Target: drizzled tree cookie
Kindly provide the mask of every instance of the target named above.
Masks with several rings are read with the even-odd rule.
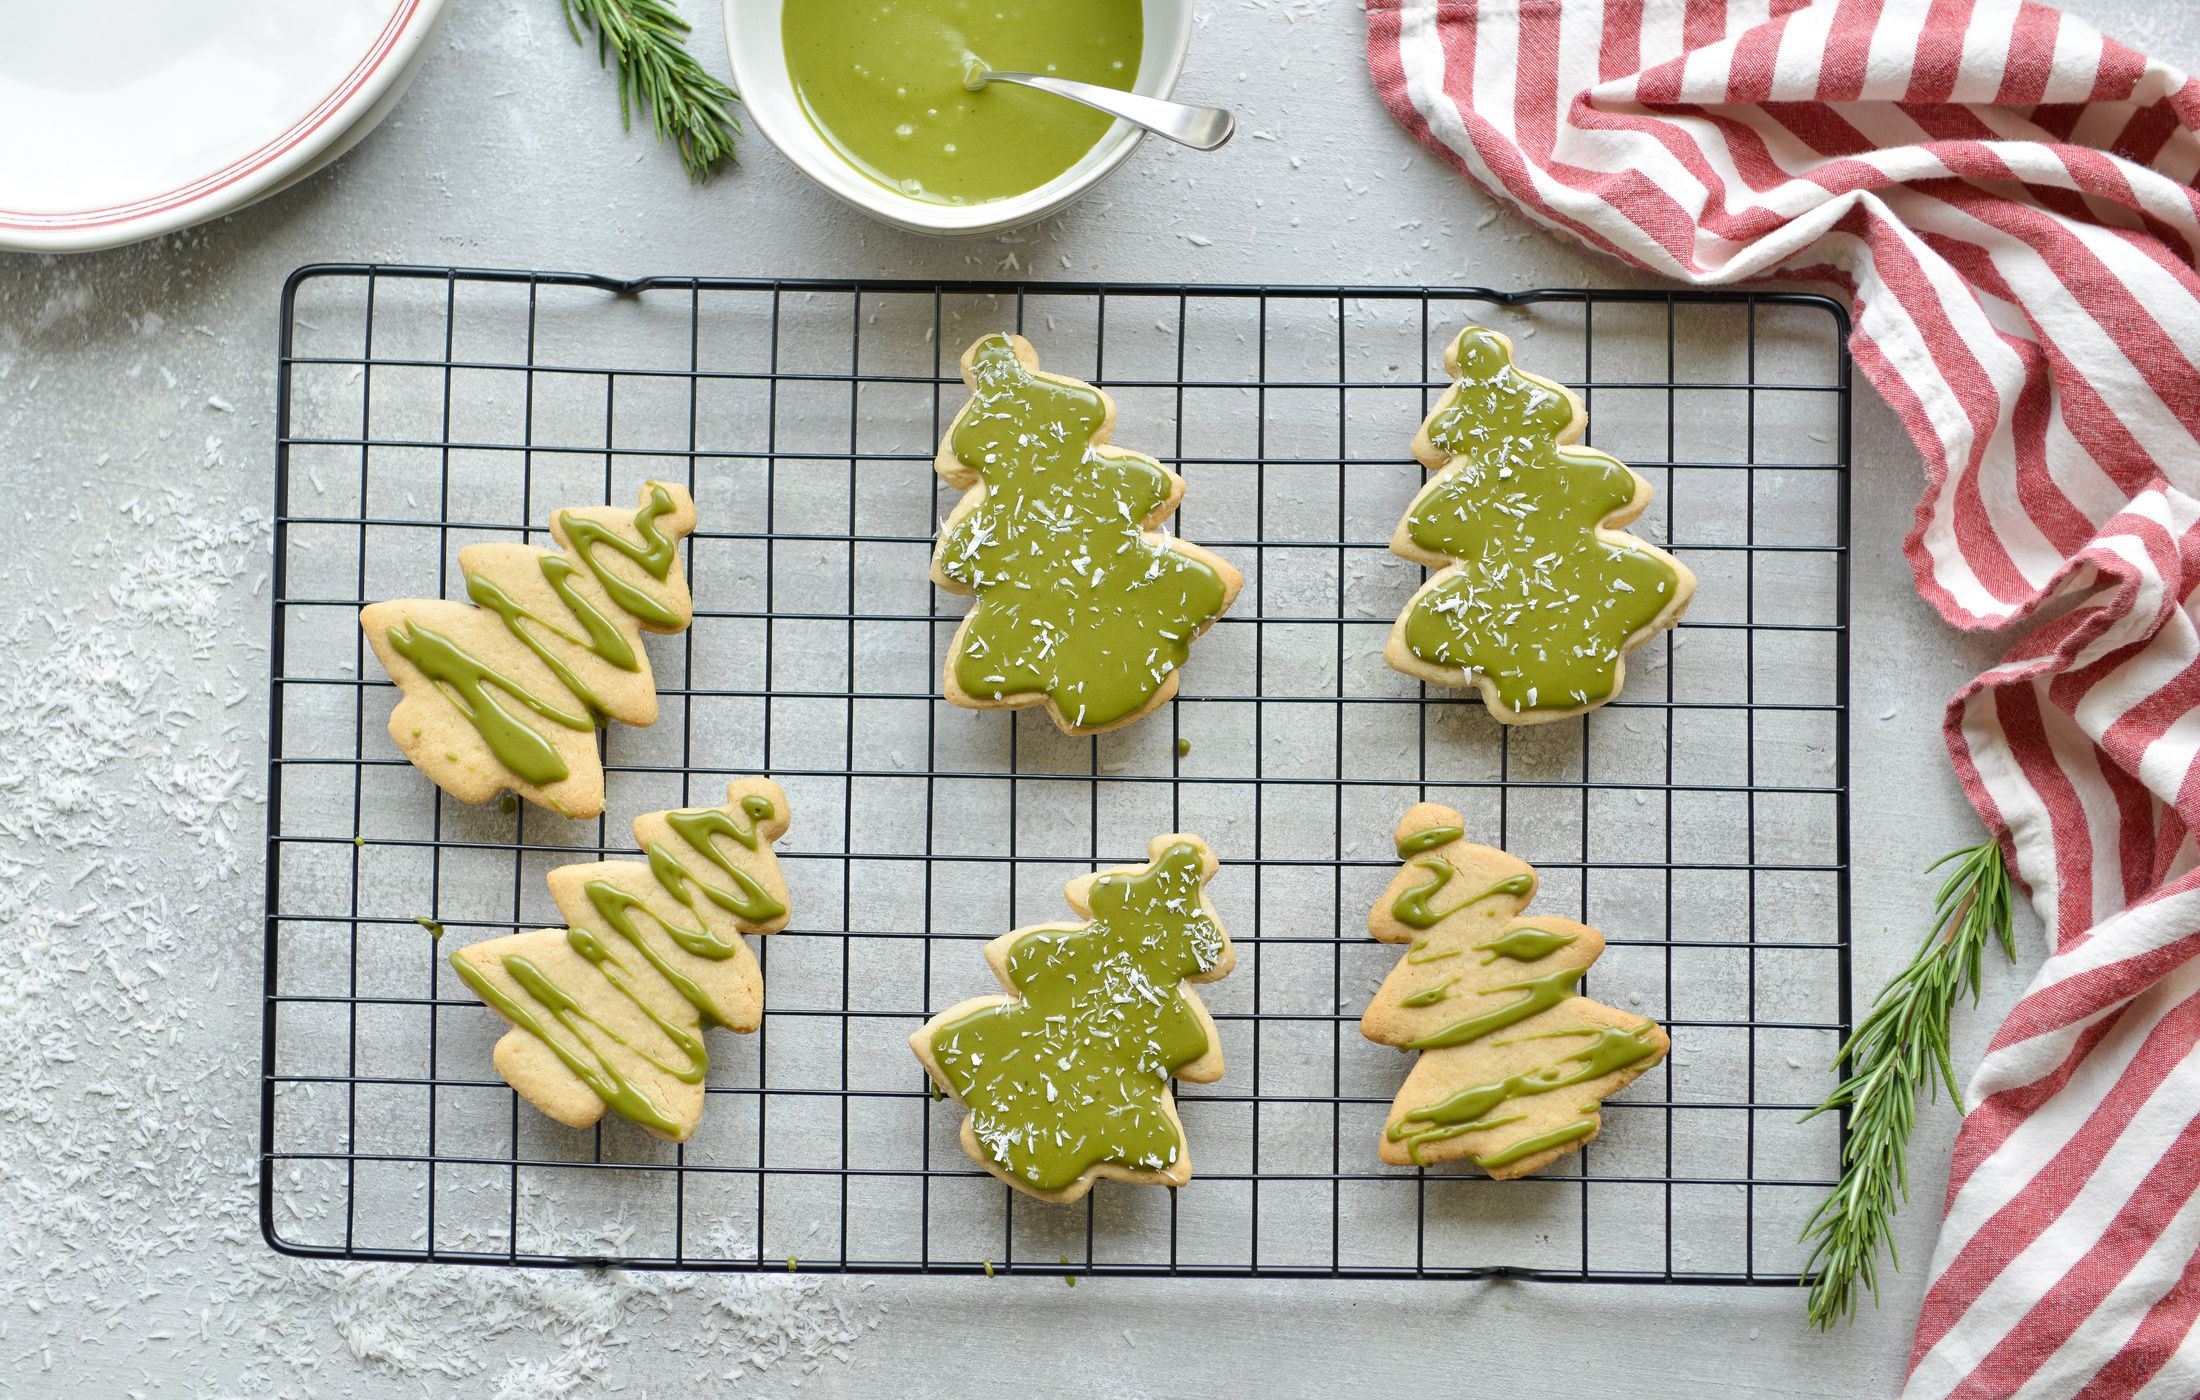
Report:
[[[648,813],[633,821],[634,839],[646,858],[558,867],[547,876],[553,899],[569,926],[495,938],[453,951],[451,965],[467,987],[511,1026],[494,1048],[494,1067],[521,1095],[552,1119],[573,1128],[591,1126],[610,1110],[663,1138],[682,1142],[693,1132],[703,1109],[708,1058],[703,1031],[714,1026],[748,1033],[758,1026],[764,999],[760,969],[742,935],[775,933],[787,923],[790,901],[772,846],[790,824],[787,800],[779,785],[765,778],[733,781],[723,806]]]
[[[1042,704],[1065,733],[1092,734],[1130,724],[1173,698],[1192,642],[1233,603],[1243,576],[1214,554],[1157,529],[1178,509],[1185,483],[1152,458],[1108,444],[1116,416],[1112,399],[1090,384],[1041,371],[1035,349],[1020,336],[994,333],[978,340],[962,358],[962,374],[974,397],[952,422],[937,456],[936,472],[964,495],[942,526],[931,574],[939,587],[979,600],[955,634],[945,665],[944,694],[956,705],[985,709]]]
[[[1210,1083],[1223,1075],[1222,1049],[1211,1018],[1190,983],[1218,980],[1232,969],[1235,951],[1205,897],[1204,886],[1218,868],[1216,857],[1198,837],[1176,833],[1153,839],[1147,864],[1100,871],[1069,882],[1064,895],[1082,922],[1029,926],[990,941],[985,953],[1007,994],[975,997],[933,1017],[910,1041],[933,1081],[969,1111],[960,1131],[965,1152],[992,1174],[1042,1201],[1074,1203],[1100,1178],[1181,1186],[1193,1176],[1190,1156],[1171,1090],[1171,1078]]]
[[[366,637],[402,695],[389,720],[389,733],[408,759],[443,789],[464,802],[483,803],[507,789],[570,818],[593,817],[603,810],[604,781],[596,731],[611,720],[644,727],[654,722],[659,704],[641,632],[679,633],[692,621],[692,603],[676,544],[696,526],[695,504],[681,486],[651,481],[641,488],[639,506],[560,509],[550,516],[556,551],[508,541],[470,545],[458,555],[470,602],[408,598],[371,604],[360,612]]]
[[[1395,669],[1436,684],[1477,687],[1492,716],[1505,723],[1541,723],[1593,709],[1617,695],[1625,678],[1625,654],[1679,619],[1693,592],[1694,576],[1670,554],[1620,531],[1649,505],[1652,487],[1624,464],[1594,449],[1575,445],[1588,421],[1580,403],[1565,386],[1515,367],[1508,337],[1471,326],[1446,351],[1446,366],[1454,381],[1414,440],[1413,454],[1434,473],[1409,507],[1392,538],[1392,552],[1437,572],[1415,593],[1394,626],[1384,654]]]
[[[1458,812],[1425,802],[1408,810],[1395,829],[1397,853],[1405,863],[1369,915],[1369,930],[1379,941],[1407,944],[1408,952],[1387,976],[1360,1023],[1370,1040],[1420,1053],[1388,1115],[1379,1150],[1384,1163],[1422,1166],[1464,1159],[1502,1180],[1530,1174],[1587,1144],[1599,1131],[1601,1103],[1664,1058],[1670,1042],[1654,1023],[1576,994],[1574,988],[1605,947],[1598,930],[1567,919],[1524,914],[1538,884],[1533,868],[1501,851],[1465,842]]]

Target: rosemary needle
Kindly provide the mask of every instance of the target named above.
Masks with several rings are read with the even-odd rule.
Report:
[[[1811,1324],[1822,1329],[1855,1317],[1859,1282],[1878,1300],[1878,1257],[1882,1253],[1899,1269],[1890,1222],[1908,1195],[1906,1153],[1921,1090],[1937,1095],[1936,1077],[1960,1112],[1964,1111],[1950,1053],[1950,1016],[1955,999],[1967,988],[1977,1004],[1984,949],[1997,938],[2012,963],[2015,957],[2010,884],[2001,850],[1993,841],[1947,854],[1927,869],[1955,864],[1936,897],[1934,927],[1910,965],[1888,983],[1835,1059],[1849,1074],[1811,1115],[1847,1109],[1851,1120],[1839,1182],[1809,1218],[1800,1237],[1812,1247],[1804,1269]]]
[[[622,121],[630,130],[634,107],[646,107],[659,140],[673,140],[691,179],[700,184],[723,162],[735,161],[735,143],[742,130],[729,108],[739,97],[730,86],[705,70],[685,44],[690,25],[664,0],[560,0],[575,41],[585,42],[584,27],[596,32],[600,65],[616,56]]]

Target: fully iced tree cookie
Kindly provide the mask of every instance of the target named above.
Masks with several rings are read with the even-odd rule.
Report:
[[[676,546],[697,521],[693,501],[681,486],[651,481],[641,489],[639,506],[562,509],[550,517],[556,551],[508,541],[470,545],[458,555],[470,602],[407,598],[364,607],[360,622],[378,658],[404,695],[389,718],[389,733],[409,760],[448,793],[477,804],[508,790],[569,817],[592,817],[603,811],[604,781],[596,731],[610,720],[646,727],[657,718],[658,700],[641,632],[673,633],[688,627],[693,607]]]
[[[1409,946],[1362,1017],[1362,1032],[1371,1040],[1420,1053],[1388,1115],[1379,1155],[1387,1164],[1424,1166],[1465,1158],[1500,1180],[1526,1175],[1585,1145],[1599,1131],[1601,1103],[1664,1058],[1670,1042],[1654,1023],[1576,994],[1575,987],[1605,946],[1597,929],[1566,919],[1524,914],[1538,883],[1533,869],[1502,851],[1465,842],[1458,812],[1425,802],[1410,809],[1395,828],[1396,848],[1404,864],[1370,914],[1369,931],[1379,940]]]
[[[1516,368],[1507,336],[1471,326],[1447,349],[1446,364],[1454,382],[1419,431],[1413,453],[1434,474],[1410,505],[1391,542],[1393,553],[1437,571],[1413,597],[1393,627],[1384,655],[1396,669],[1435,684],[1477,687],[1492,716],[1506,723],[1542,723],[1595,708],[1617,695],[1625,678],[1625,654],[1677,620],[1694,592],[1694,576],[1672,556],[1618,529],[1639,517],[1652,498],[1650,485],[1621,462],[1595,449],[1574,445],[1586,426],[1585,410],[1565,386]]]
[[[994,1175],[1040,1200],[1065,1203],[1081,1199],[1099,1178],[1180,1186],[1192,1178],[1191,1158],[1170,1088],[1172,1078],[1211,1083],[1224,1073],[1215,1025],[1190,983],[1218,980],[1234,966],[1234,950],[1204,896],[1218,860],[1198,837],[1173,833],[1153,839],[1148,864],[1101,871],[1069,882],[1064,895],[1082,922],[1026,927],[989,942],[985,953],[1007,994],[965,1001],[934,1017],[910,1039],[931,1078],[970,1112],[960,1131],[965,1152]]]
[[[1230,607],[1242,583],[1241,574],[1214,554],[1158,530],[1180,505],[1184,481],[1149,457],[1109,444],[1116,412],[1108,396],[1087,383],[1043,372],[1033,347],[1020,336],[996,334],[979,339],[962,358],[962,372],[974,395],[949,428],[935,463],[940,477],[965,493],[941,529],[931,575],[940,588],[979,599],[955,634],[945,665],[945,695],[957,705],[983,709],[1042,704],[1066,733],[1096,733],[1131,723],[1174,697],[1192,641]]]
[[[790,822],[786,796],[770,779],[748,778],[731,782],[724,806],[649,813],[633,821],[633,837],[646,858],[559,867],[547,875],[553,899],[569,925],[486,940],[454,951],[450,962],[466,987],[511,1025],[493,1049],[494,1067],[528,1102],[567,1127],[591,1126],[609,1110],[673,1142],[687,1139],[701,1116],[708,1059],[703,1032],[714,1025],[745,1033],[758,1027],[763,1005],[762,974],[742,935],[776,933],[788,919],[789,897],[772,848]]]

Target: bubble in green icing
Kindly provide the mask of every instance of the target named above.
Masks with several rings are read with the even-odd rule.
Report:
[[[1423,829],[1397,841],[1396,846],[1397,853],[1401,859],[1424,853],[1462,839],[1464,835],[1463,829],[1453,825],[1440,825]]]
[[[1557,445],[1576,414],[1570,397],[1517,371],[1503,339],[1482,328],[1468,328],[1455,344],[1459,378],[1426,425],[1429,440],[1457,470],[1439,480],[1406,517],[1405,529],[1420,548],[1455,560],[1411,606],[1404,619],[1404,642],[1421,662],[1480,673],[1513,711],[1569,710],[1601,702],[1613,694],[1623,647],[1672,603],[1681,579],[1672,561],[1650,549],[1609,542],[1597,533],[1598,523],[1634,500],[1638,479],[1623,465],[1598,453]]]
[[[1457,979],[1453,978],[1430,986],[1420,991],[1400,998],[1397,1005],[1410,1008],[1419,1008],[1438,1004],[1447,999],[1450,993],[1450,988]]]
[[[1008,980],[1022,995],[930,1029],[930,1049],[953,1094],[970,1110],[972,1128],[983,1151],[1008,1174],[1040,1191],[1061,1191],[1101,1162],[1161,1172],[1183,1156],[1182,1134],[1165,1106],[1170,1077],[1209,1050],[1208,1031],[1181,983],[1215,968],[1224,948],[1223,932],[1202,907],[1203,852],[1195,843],[1177,842],[1143,870],[1104,876],[1091,886],[1092,920],[1066,929],[1038,929],[1016,942],[1007,959]]]
[[[1501,958],[1524,962],[1537,961],[1574,942],[1579,935],[1558,933],[1531,927],[1521,927],[1509,931],[1497,939],[1474,945],[1475,951],[1486,951],[1489,955],[1481,961],[1486,967]]]
[[[1104,396],[1090,385],[1042,377],[1024,364],[1009,336],[994,334],[977,343],[969,358],[974,397],[950,430],[952,456],[983,480],[985,495],[940,544],[939,571],[979,597],[951,663],[960,689],[982,700],[1043,693],[1071,728],[1100,728],[1140,711],[1187,658],[1192,639],[1225,610],[1230,590],[1217,570],[1199,557],[1148,541],[1143,523],[1173,494],[1171,475],[1150,460],[1093,443],[1109,414]]]

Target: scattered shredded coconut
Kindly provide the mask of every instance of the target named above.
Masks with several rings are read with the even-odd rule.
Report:
[[[668,1348],[682,1352],[681,1372],[730,1392],[768,1370],[807,1373],[841,1360],[884,1316],[862,1282],[834,1279],[327,1263],[279,1257],[262,1242],[256,1213],[261,957],[259,881],[249,876],[263,820],[261,715],[270,522],[256,503],[269,493],[266,460],[229,462],[219,438],[194,452],[189,430],[116,467],[117,452],[82,454],[100,477],[0,563],[0,907],[0,1396],[98,1394],[282,1400],[364,1393],[362,1369],[422,1394],[457,1393],[522,1400],[637,1393],[631,1357]],[[341,1198],[296,1165],[276,1173],[277,1226],[314,1239],[341,1232]],[[552,1207],[522,1190],[521,1229],[530,1241],[558,1238]],[[74,325],[95,309],[82,283],[49,299],[49,322]],[[583,1253],[612,1253],[636,1228],[618,1220],[573,1245]],[[170,405],[178,415],[241,410],[203,386]],[[150,310],[124,319],[146,341],[170,334],[169,322]],[[0,373],[23,340],[21,318],[0,322]],[[66,598],[50,582],[71,569],[92,575]],[[739,1258],[747,1243],[715,1238],[692,1246]]]

